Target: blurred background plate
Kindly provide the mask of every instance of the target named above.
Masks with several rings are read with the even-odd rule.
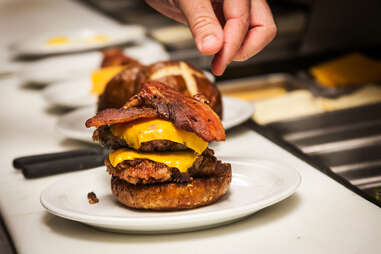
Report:
[[[46,87],[43,91],[43,96],[46,101],[50,104],[63,107],[72,108],[87,106],[96,104],[98,96],[94,94],[90,93],[92,86],[91,78],[90,73],[81,78],[70,80],[58,82],[53,85]]]
[[[91,74],[90,72],[78,77],[74,79],[58,82],[46,87],[43,91],[43,97],[49,104],[62,107],[69,108],[74,108],[93,105],[97,104],[97,95],[91,93],[92,85]],[[204,71],[204,73],[210,81],[214,82],[214,76],[210,72]],[[156,57],[159,58],[159,56]],[[230,99],[233,100],[233,98]]]
[[[20,72],[20,79],[25,83],[47,84],[59,81],[77,78],[82,78],[87,75],[90,75],[91,71],[98,69],[100,67],[103,57],[101,52],[89,52],[62,56],[55,56],[25,64],[24,68]],[[133,45],[124,49],[125,54],[134,58],[135,58],[144,64],[150,64],[156,61],[160,61],[169,60],[169,56],[162,45],[149,39],[145,39]]]
[[[225,129],[228,129],[238,125],[244,122],[251,117],[254,113],[254,105],[251,103],[244,100],[232,97],[227,96],[223,96],[223,118],[222,123]]]
[[[68,138],[79,140],[81,141],[93,143],[92,134],[95,129],[93,128],[86,128],[85,124],[86,120],[95,115],[96,109],[96,105],[87,107],[80,108],[62,116],[57,120],[56,127],[59,133]]]
[[[25,83],[41,84],[44,85],[55,82],[70,79],[72,79],[85,73],[89,73],[93,70],[97,69],[100,65],[103,57],[101,52],[87,52],[89,53],[84,53],[60,56],[56,56],[42,59],[26,64],[22,70],[20,70],[19,75],[20,79]]]
[[[14,53],[23,56],[39,56],[52,54],[69,53],[87,50],[91,50],[134,42],[144,39],[145,35],[145,29],[143,26],[133,25],[125,25],[127,26],[122,26],[111,29],[102,29],[86,28],[82,29],[56,32],[44,33],[39,34],[38,36],[25,38],[24,40],[20,40],[13,44]]]

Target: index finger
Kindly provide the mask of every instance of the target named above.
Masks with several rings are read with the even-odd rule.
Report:
[[[250,6],[249,0],[225,0],[223,9],[226,22],[224,28],[224,42],[222,50],[216,55],[212,63],[212,70],[215,75],[222,75],[222,74],[227,66],[232,60],[235,55],[240,48],[243,42],[249,27],[249,14]]]

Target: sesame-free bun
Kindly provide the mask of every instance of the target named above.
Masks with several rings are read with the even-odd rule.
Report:
[[[167,183],[143,184],[134,185],[116,177],[112,177],[111,184],[112,192],[119,202],[129,207],[138,209],[161,210],[176,210],[189,209],[207,205],[216,201],[228,191],[232,177],[232,173],[230,164],[219,164],[224,168],[221,174],[202,177],[195,177],[188,183],[175,183],[171,182]]]

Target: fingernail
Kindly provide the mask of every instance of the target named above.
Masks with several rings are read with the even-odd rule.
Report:
[[[208,50],[212,49],[215,45],[216,41],[216,36],[214,35],[208,35],[207,37],[203,38],[201,48],[201,50]]]

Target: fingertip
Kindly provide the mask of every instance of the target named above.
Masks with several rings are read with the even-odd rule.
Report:
[[[216,55],[213,60],[211,65],[211,69],[212,73],[216,76],[220,76],[224,73],[225,67],[223,66],[219,55]]]
[[[201,39],[200,42],[197,43],[197,46],[200,52],[205,55],[213,55],[218,53],[221,49],[223,45],[223,39],[221,35],[215,34],[210,34]]]

